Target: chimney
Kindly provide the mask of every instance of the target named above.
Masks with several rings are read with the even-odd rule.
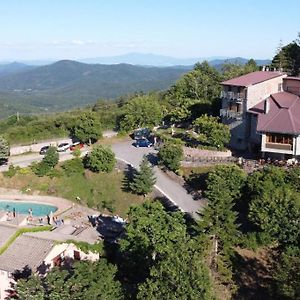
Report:
[[[269,112],[270,108],[270,103],[269,98],[267,98],[264,103],[264,113],[267,114]]]

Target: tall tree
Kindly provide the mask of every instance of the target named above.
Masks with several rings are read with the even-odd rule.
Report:
[[[150,164],[147,158],[145,156],[139,166],[139,170],[137,170],[134,174],[132,181],[129,185],[131,190],[135,193],[137,194],[146,195],[151,192],[156,181],[156,178],[155,178],[153,169]]]
[[[219,166],[208,174],[206,196],[208,200],[208,204],[201,213],[202,217],[199,222],[200,232],[206,234],[211,240],[211,245],[210,264],[211,268],[218,272],[223,282],[231,282],[232,273],[231,270],[231,261],[230,259],[233,252],[233,247],[236,245],[239,232],[237,222],[237,214],[234,208],[235,202],[241,195],[241,191],[245,181],[246,176],[243,171],[236,166]]]
[[[9,145],[6,139],[2,136],[0,136],[0,165],[1,163],[1,162],[7,160],[7,159],[9,155]]]
[[[139,291],[137,299],[146,299],[150,300],[155,299],[166,299],[171,300],[184,299],[197,300],[201,299],[206,300],[213,299],[211,283],[208,270],[204,263],[203,250],[195,241],[186,241],[177,243],[176,246],[168,256],[152,268],[150,272],[150,276],[144,283],[139,286]]]
[[[300,237],[300,210],[296,203],[299,202],[299,196],[292,191],[288,186],[284,186],[282,187],[277,187],[263,193],[262,196],[254,198],[250,203],[249,216],[249,220],[259,227],[259,229],[269,234],[273,238],[277,240],[284,245],[290,245],[299,243]]]
[[[201,63],[197,63],[192,71],[183,76],[171,87],[166,96],[170,106],[169,118],[175,123],[193,119],[204,113],[212,113],[214,109],[214,106],[220,94],[221,88],[219,84],[221,80],[220,73],[206,62]]]
[[[88,113],[85,113],[80,116],[76,122],[75,126],[72,129],[72,134],[82,142],[91,144],[92,142],[96,142],[98,139],[102,137],[101,123],[99,118],[96,113],[92,112]]]
[[[148,201],[140,205],[136,205],[131,207],[128,214],[129,223],[126,227],[126,235],[120,242],[120,247],[122,255],[122,269],[125,275],[134,283],[139,283],[144,281],[148,276],[151,267],[169,255],[176,248],[178,243],[186,240],[186,226],[182,214],[178,212],[172,213],[166,211],[160,202]]]
[[[280,45],[280,47],[277,51],[276,55],[273,58],[271,66],[278,68],[283,68],[283,70],[289,73],[294,76],[298,76],[300,72],[300,44],[297,38],[296,40],[284,46]]]
[[[120,118],[119,126],[121,130],[126,132],[142,127],[149,127],[151,128],[159,124],[162,118],[163,114],[163,109],[160,104],[158,100],[158,96],[155,94],[150,94],[148,95],[138,96],[133,98],[126,103],[122,108],[122,114]]]

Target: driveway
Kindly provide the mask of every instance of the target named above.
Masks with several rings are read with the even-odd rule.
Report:
[[[174,181],[169,177],[161,170],[156,166],[154,168],[156,178],[157,178],[155,186],[159,191],[181,210],[192,215],[194,218],[198,218],[198,214],[196,212],[203,207],[204,203],[200,200],[194,200],[192,196],[187,192],[185,188],[178,183]],[[132,145],[132,141],[118,143],[111,146],[116,155],[116,158],[123,161],[128,164],[132,165],[135,169],[138,167],[144,155],[152,155],[156,156],[157,151],[152,148],[137,148]]]

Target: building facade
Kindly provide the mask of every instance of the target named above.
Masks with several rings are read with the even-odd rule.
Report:
[[[255,119],[251,121],[251,117],[247,113],[249,109],[262,101],[272,94],[282,90],[282,86],[283,78],[287,76],[279,72],[257,71],[235,78],[222,82],[223,90],[221,94],[222,104],[222,108],[220,111],[220,117],[222,118],[222,122],[230,127],[231,133],[230,147],[239,150],[247,150],[253,143],[258,142],[259,138],[256,133]]]

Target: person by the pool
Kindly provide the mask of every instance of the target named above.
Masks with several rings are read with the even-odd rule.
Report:
[[[16,215],[16,211],[14,207],[13,209],[13,216],[15,219]]]
[[[49,226],[50,224],[50,217],[51,216],[47,215],[47,222]]]
[[[32,208],[29,208],[28,212],[30,216],[31,218],[32,216]]]

